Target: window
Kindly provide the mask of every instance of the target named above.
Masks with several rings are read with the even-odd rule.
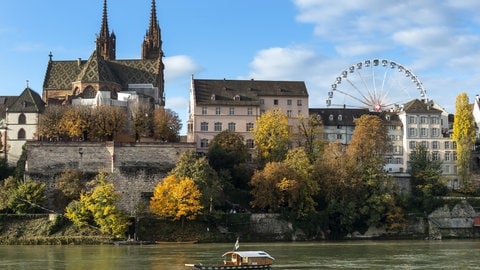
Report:
[[[337,119],[339,120],[337,121],[342,121],[343,117],[341,114],[339,115],[338,115]]]
[[[253,130],[254,126],[254,124],[252,123],[247,123],[246,126],[246,131],[248,132]]]
[[[408,123],[411,124],[415,124],[416,122],[415,116],[409,116],[409,118]]]
[[[414,128],[409,128],[409,137],[415,137],[416,135],[416,129]]]
[[[208,139],[201,139],[200,143],[200,147],[203,148],[208,148]]]
[[[278,99],[274,99],[274,103],[273,101],[274,105],[278,105]]]
[[[265,112],[265,110],[263,109],[260,110],[260,115],[263,115]]]
[[[247,115],[252,115],[253,113],[253,108],[252,107],[248,107],[247,110]]]
[[[201,125],[201,129],[200,127],[201,131],[208,131],[208,123],[206,122],[202,122]]]
[[[429,147],[428,141],[422,141],[421,144],[425,149],[428,149]]]
[[[235,130],[236,124],[232,122],[231,122],[229,123],[228,124],[228,130],[234,132]]]
[[[426,124],[427,122],[427,117],[425,116],[421,116],[420,119],[420,123],[422,124]]]
[[[234,107],[230,107],[229,110],[229,115],[234,115],[235,113],[235,108]]]
[[[264,99],[260,99],[259,101],[260,105],[263,105],[265,103]]]
[[[215,112],[216,115],[221,115],[221,107],[216,107]]]
[[[287,105],[290,106],[292,105],[292,100],[290,99],[287,100]]]
[[[300,99],[298,100],[297,101],[297,106],[302,106],[302,100]]]
[[[332,121],[333,121],[334,117],[331,113],[329,116],[329,120]]]
[[[438,151],[434,151],[433,153],[432,151],[432,160],[436,161],[440,160],[440,155]]]
[[[451,153],[448,151],[445,152],[444,160],[446,161],[450,161],[451,159]]]
[[[251,149],[254,148],[254,140],[252,139],[248,139],[247,138],[246,143],[247,148]]]
[[[427,137],[428,133],[426,128],[421,128],[421,136],[423,137]]]
[[[343,138],[342,134],[337,134],[337,139],[340,140]]]
[[[410,141],[409,144],[410,149],[415,149],[416,147],[416,142],[414,141]]]
[[[26,118],[24,114],[23,113],[19,115],[18,120],[18,124],[26,124]]]
[[[240,95],[235,95],[234,98],[235,101],[240,101],[241,97],[240,99]]]
[[[431,130],[432,134],[432,137],[438,137],[439,135],[439,129],[437,128],[432,128]]]
[[[83,93],[83,97],[87,99],[90,99],[95,98],[96,94],[96,90],[91,86],[87,86],[84,91]]]
[[[439,142],[437,141],[433,141],[432,144],[432,149],[439,149]]]
[[[456,149],[457,148],[457,144],[454,140],[452,143],[452,149]]]
[[[17,138],[18,139],[25,139],[26,137],[26,133],[24,129],[22,128],[18,131]]]
[[[450,149],[450,142],[449,141],[445,141],[444,145],[445,149]]]
[[[290,119],[292,116],[292,110],[287,110],[287,115]]]
[[[202,115],[206,115],[207,113],[207,107],[202,107]]]
[[[438,124],[438,118],[436,117],[432,117],[431,120],[431,124]]]
[[[214,125],[214,131],[219,132],[223,131],[222,130],[222,123],[220,122],[216,122]]]

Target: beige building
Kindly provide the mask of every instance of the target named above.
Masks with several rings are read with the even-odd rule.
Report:
[[[218,80],[196,79],[192,76],[190,94],[189,117],[187,124],[187,142],[195,142],[197,151],[205,153],[208,149],[209,142],[219,133],[224,130],[231,130],[243,136],[247,147],[251,149],[255,147],[251,131],[255,126],[257,117],[270,110],[278,109],[287,114],[289,118],[289,125],[294,126],[298,115],[308,116],[308,93],[304,82],[296,81],[273,81],[251,80]]]

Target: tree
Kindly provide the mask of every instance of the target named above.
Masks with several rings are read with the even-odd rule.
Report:
[[[475,124],[471,107],[469,103],[468,95],[464,92],[457,96],[456,101],[456,109],[454,118],[452,139],[456,142],[457,146],[456,150],[457,156],[456,164],[458,169],[458,174],[462,185],[461,188],[465,193],[473,193],[475,190],[472,179],[470,164],[471,164],[471,154],[475,141]]]
[[[21,214],[33,213],[38,210],[46,199],[44,192],[45,188],[45,183],[42,183],[28,179],[29,180],[17,182],[14,188],[9,191],[10,195],[8,197],[8,207],[16,213]]]
[[[39,136],[48,139],[58,140],[63,136],[62,129],[60,123],[63,116],[67,109],[68,108],[64,106],[53,105],[45,108],[44,112],[40,115],[39,120],[38,127],[37,131]]]
[[[116,204],[120,198],[118,194],[115,192],[113,183],[109,180],[108,175],[104,173],[100,173],[92,183],[93,189],[80,195],[80,199],[72,201],[66,208],[65,216],[77,225],[80,226],[88,224],[99,226],[100,230],[104,233],[117,237],[123,237],[128,227],[128,220],[124,214],[117,208]]]
[[[208,160],[204,157],[199,155],[192,151],[185,151],[180,157],[176,165],[169,174],[174,176],[178,179],[188,178],[194,181],[194,182],[199,189],[201,194],[200,203],[206,208],[212,210],[213,206],[221,204],[220,199],[221,198],[223,189],[216,171],[209,165]]]
[[[85,191],[85,186],[83,183],[83,173],[78,170],[65,170],[56,178],[54,183],[55,191],[55,202],[58,208],[65,208],[71,201],[79,199],[82,192]]]
[[[139,141],[142,136],[150,136],[150,130],[152,127],[152,122],[153,114],[152,106],[148,103],[136,103],[132,107],[130,112],[132,119],[132,131],[135,137],[135,141]]]
[[[307,118],[301,116],[298,120],[298,134],[299,132],[298,141],[298,145],[303,147],[307,154],[311,162],[319,158],[325,147],[326,143],[321,137],[323,134],[323,124],[320,118],[317,117],[317,115],[311,115]]]
[[[165,218],[171,218],[174,220],[182,220],[182,224],[185,219],[194,220],[203,208],[200,203],[201,194],[199,190],[192,179],[188,178],[184,178],[180,179],[173,175],[170,175],[165,178],[155,187],[154,194],[150,201],[150,209],[155,214]]]
[[[159,108],[154,111],[153,126],[154,134],[154,138],[158,140],[159,139],[164,141],[175,142],[179,142],[179,133],[182,127],[181,121],[177,113],[169,109]]]
[[[442,171],[441,162],[437,160],[433,160],[428,150],[423,145],[418,145],[412,152],[410,155],[409,166],[410,167],[409,172],[411,176],[412,195],[413,205],[417,207],[420,206],[419,210],[428,213],[440,206],[435,198],[437,196],[441,196],[446,195],[447,189],[441,177]]]
[[[74,106],[68,108],[60,120],[60,130],[65,134],[73,138],[80,138],[83,140],[88,140],[88,134],[92,127],[90,124],[92,120],[92,108],[85,106]]]
[[[127,115],[123,108],[114,106],[98,106],[93,110],[92,119],[92,129],[93,135],[97,138],[105,140],[113,140],[116,135],[124,128],[127,120]]]
[[[288,150],[290,136],[288,124],[288,116],[279,110],[271,110],[261,115],[257,120],[257,124],[253,131],[253,136],[259,151],[259,156],[264,160],[268,162],[278,162],[283,160]]]

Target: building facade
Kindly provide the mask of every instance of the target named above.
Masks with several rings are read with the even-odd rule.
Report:
[[[251,131],[255,128],[257,118],[267,111],[277,109],[287,114],[290,126],[294,126],[299,115],[308,117],[308,93],[304,82],[296,81],[272,81],[250,80],[217,80],[195,79],[192,76],[190,94],[189,117],[187,124],[187,142],[196,142],[196,151],[202,153],[207,152],[209,142],[219,133],[224,130],[230,130],[242,135],[248,148],[252,151],[255,147]]]

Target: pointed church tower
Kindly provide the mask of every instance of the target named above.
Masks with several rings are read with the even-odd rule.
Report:
[[[148,29],[142,45],[142,59],[157,59],[163,57],[161,36],[161,32],[157,18],[156,11],[156,7],[155,0],[152,0],[150,20],[149,29]]]
[[[96,42],[96,49],[99,56],[103,57],[104,60],[116,60],[116,38],[114,33],[109,33],[108,25],[107,8],[107,0],[104,0],[103,11],[103,15],[101,28],[100,33],[97,37]]]

